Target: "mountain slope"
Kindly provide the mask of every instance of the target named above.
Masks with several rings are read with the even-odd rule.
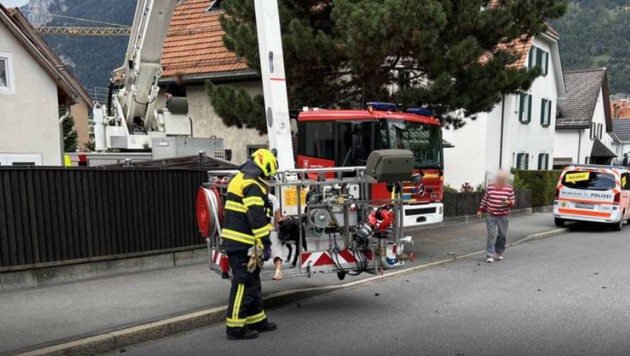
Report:
[[[625,92],[630,93],[630,18],[630,0],[569,0],[570,5],[567,13],[563,18],[552,21],[552,25],[560,34],[560,49],[564,69],[568,70],[607,66],[610,71],[610,84],[612,93]],[[71,69],[87,89],[92,93],[94,87],[107,87],[112,69],[122,66],[128,38],[123,37],[54,36],[49,35],[44,38]],[[21,9],[32,22],[39,23],[45,22],[51,25],[100,26],[97,24],[50,16],[51,13],[126,25],[131,25],[134,15],[136,0],[30,0],[29,4]]]
[[[94,96],[94,87],[104,87],[108,85],[112,70],[123,65],[125,53],[128,41],[128,37],[46,35],[44,38],[51,47],[64,61],[88,91]],[[30,0],[29,4],[20,9],[29,19],[30,23],[44,22],[48,25],[55,26],[107,26],[60,17],[50,16],[51,14],[90,19],[105,22],[126,25],[132,25],[135,10],[136,0]]]
[[[560,53],[564,70],[570,70],[597,67],[607,67],[610,72],[610,87],[611,93],[625,92],[630,93],[630,46],[630,0],[572,0],[568,12],[563,18],[553,21],[552,26],[560,33]]]

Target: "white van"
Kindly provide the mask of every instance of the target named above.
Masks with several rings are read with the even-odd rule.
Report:
[[[554,207],[555,224],[563,227],[566,221],[578,221],[610,224],[616,232],[623,228],[625,222],[630,219],[630,169],[623,167],[584,165],[575,165],[567,168],[563,171],[557,186]]]

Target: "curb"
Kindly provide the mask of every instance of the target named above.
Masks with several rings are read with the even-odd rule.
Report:
[[[131,345],[145,342],[221,322],[226,318],[227,305],[186,314],[94,336],[18,354],[24,356],[49,356],[105,353]],[[481,250],[454,257],[409,268],[393,271],[383,275],[375,276],[343,284],[277,292],[269,295],[265,299],[265,307],[281,306],[305,299],[345,289],[353,288],[379,281],[404,275],[440,266],[485,253],[485,251]],[[509,245],[514,246],[559,235],[568,231],[565,227],[540,233],[532,234]]]

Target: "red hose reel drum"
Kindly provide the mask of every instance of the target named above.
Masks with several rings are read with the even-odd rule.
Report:
[[[199,231],[204,238],[213,237],[221,230],[219,229],[223,219],[223,205],[218,190],[214,187],[209,188],[199,187],[197,192],[196,209],[197,223]]]

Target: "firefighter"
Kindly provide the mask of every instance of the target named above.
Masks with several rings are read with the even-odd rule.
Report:
[[[260,270],[263,260],[269,260],[271,243],[270,239],[272,208],[268,198],[269,188],[266,181],[276,173],[278,165],[276,157],[267,149],[258,149],[240,169],[240,173],[233,178],[228,187],[223,226],[221,235],[223,248],[228,256],[229,265],[233,275],[226,322],[228,340],[257,338],[259,333],[276,330],[278,325],[269,322],[263,309]]]

